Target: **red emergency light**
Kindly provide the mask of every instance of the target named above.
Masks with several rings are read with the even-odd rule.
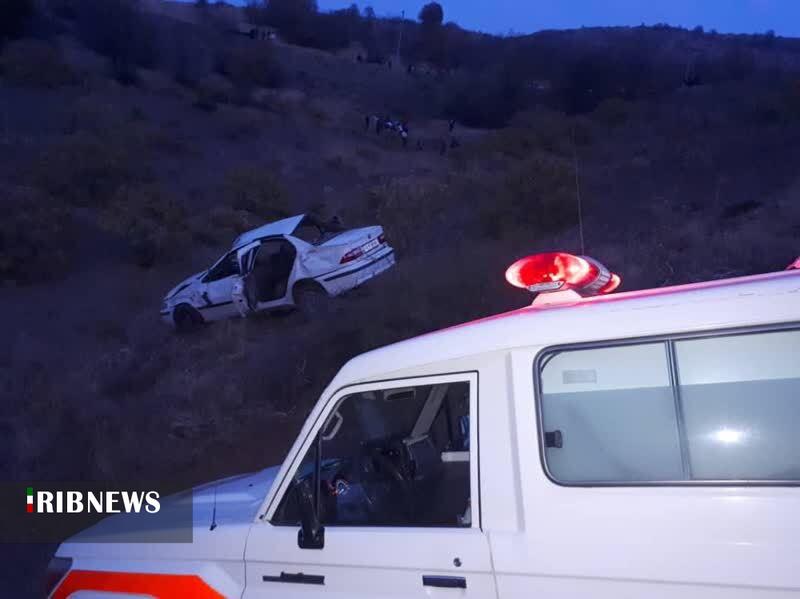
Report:
[[[621,283],[619,275],[610,272],[605,266],[593,259],[585,256],[577,256],[562,252],[552,252],[530,255],[515,262],[506,270],[506,279],[511,285],[538,293],[571,290],[584,297],[610,293],[617,289]]]

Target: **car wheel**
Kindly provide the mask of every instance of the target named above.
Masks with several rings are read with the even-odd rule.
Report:
[[[317,285],[301,285],[293,290],[294,301],[297,308],[301,315],[308,319],[318,318],[326,315],[330,310],[330,298],[325,290]]]
[[[184,304],[181,304],[174,309],[173,316],[173,322],[174,320],[176,330],[181,333],[184,333],[192,331],[198,328],[203,322],[203,318],[195,308]]]

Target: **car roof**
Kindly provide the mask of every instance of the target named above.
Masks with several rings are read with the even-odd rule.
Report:
[[[256,240],[272,236],[285,235],[290,235],[300,224],[305,217],[305,213],[266,224],[241,234],[233,241],[232,248],[234,249],[238,248]]]
[[[570,303],[531,306],[454,326],[371,351],[354,358],[344,366],[332,383],[333,388],[360,382],[404,376],[422,375],[447,372],[444,362],[487,353],[518,348],[621,339],[790,322],[800,323],[800,269],[781,272],[663,288],[642,290],[582,299]]]

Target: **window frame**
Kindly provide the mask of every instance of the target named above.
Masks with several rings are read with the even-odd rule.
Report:
[[[238,261],[238,250],[234,250],[227,252],[221,257],[211,266],[203,277],[201,282],[205,284],[217,282],[235,276],[241,276],[242,272],[242,268]],[[211,278],[213,271],[224,263],[230,261],[231,257],[237,261],[238,267],[238,272],[214,278]]]
[[[297,452],[289,458],[292,462],[281,480],[275,482],[278,486],[262,518],[268,524],[278,527],[296,527],[296,525],[276,523],[272,521],[286,495],[291,492],[291,486],[296,473],[314,443],[318,441],[321,430],[335,408],[344,397],[361,392],[416,386],[435,385],[445,383],[467,382],[470,390],[470,503],[472,521],[469,527],[418,525],[372,525],[364,524],[354,525],[326,524],[325,529],[351,529],[362,528],[366,530],[401,529],[482,530],[479,442],[479,371],[462,371],[456,372],[379,380],[342,386],[324,400],[324,406],[317,416]]]
[[[677,379],[677,359],[674,346],[676,342],[695,339],[705,339],[793,331],[800,332],[800,322],[794,322],[724,328],[706,331],[693,331],[626,338],[562,344],[547,346],[539,350],[533,360],[534,406],[538,439],[539,459],[543,472],[550,482],[561,487],[761,487],[800,487],[800,480],[703,479],[690,479],[655,481],[564,481],[557,478],[549,469],[544,441],[542,370],[547,364],[549,357],[561,352],[588,349],[601,349],[663,342],[672,391],[676,403],[678,432],[681,443],[681,458],[685,468],[687,448],[685,442],[686,433],[680,396],[680,389]]]

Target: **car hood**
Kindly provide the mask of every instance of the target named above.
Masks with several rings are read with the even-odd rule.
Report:
[[[208,271],[202,271],[192,275],[184,280],[174,287],[165,295],[165,299],[169,299],[176,295],[184,289],[188,287],[193,283],[200,280],[206,273]]]
[[[190,492],[194,503],[194,510],[195,522],[199,517],[202,523],[204,517],[210,524],[213,516],[212,512],[216,496],[216,525],[221,526],[227,524],[241,522],[251,522],[255,519],[256,513],[271,487],[281,466],[272,466],[257,472],[222,479],[196,487]]]
[[[58,554],[75,557],[100,555],[111,558],[132,559],[140,555],[155,555],[163,549],[173,556],[220,557],[241,556],[247,532],[254,521],[258,510],[274,481],[280,467],[274,466],[257,472],[240,475],[204,484],[192,489],[161,498],[159,513],[155,517],[126,514],[109,516],[71,538],[60,547]],[[192,507],[192,542],[175,543],[177,526],[185,527],[188,504]]]

